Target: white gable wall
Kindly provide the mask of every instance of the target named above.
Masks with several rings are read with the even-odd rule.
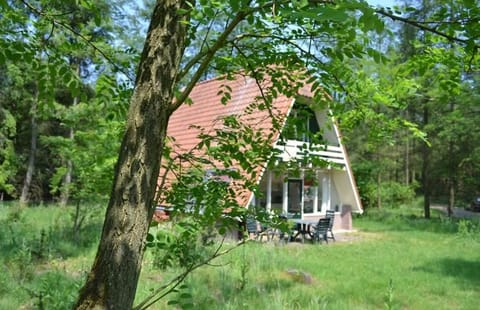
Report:
[[[326,110],[322,110],[324,111],[315,111],[315,115],[320,128],[323,130],[322,135],[323,137],[326,141],[328,145],[337,146],[341,145],[340,144],[339,137],[338,139],[337,132],[333,123],[332,118],[328,115]]]
[[[317,171],[317,176],[318,188],[313,187],[309,195],[312,196],[312,191],[315,198],[314,205],[312,213],[304,213],[305,197],[302,197],[302,209],[301,216],[316,216],[325,214],[326,210],[333,210],[341,212],[344,206],[349,206],[352,212],[362,213],[362,209],[361,204],[346,151],[342,144],[339,131],[333,119],[327,110],[315,111],[315,116],[319,126],[322,130],[322,135],[326,145],[319,151],[311,152],[311,155],[318,156],[333,163],[331,167],[320,169],[313,167],[309,168]],[[280,194],[280,187],[278,183],[284,180],[288,180],[288,176],[275,176],[270,171],[263,174],[262,181],[265,192],[263,199],[253,202],[257,205],[266,207],[266,209],[278,212],[287,213],[289,204],[288,189],[288,183],[283,183],[282,200],[281,205],[277,196]],[[306,143],[289,139],[286,144],[280,145],[276,144],[275,147],[283,152],[279,158],[281,161],[290,161],[301,156],[299,148]],[[272,192],[272,181],[277,184]],[[304,196],[306,187],[303,183]]]

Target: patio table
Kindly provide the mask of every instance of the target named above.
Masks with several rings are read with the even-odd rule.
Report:
[[[313,241],[313,234],[311,230],[311,226],[317,224],[317,221],[308,220],[296,219],[294,219],[290,220],[296,224],[296,234],[293,236],[291,240],[296,240],[296,238],[300,235],[302,235],[302,242],[304,242],[305,236],[308,235]]]

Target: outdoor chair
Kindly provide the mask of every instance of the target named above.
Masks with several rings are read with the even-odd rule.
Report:
[[[330,232],[330,237],[327,237],[334,240],[335,242],[335,238],[333,232],[333,228],[335,216],[335,211],[331,210],[327,210],[326,213],[326,218],[330,218],[330,222],[328,230],[329,234]]]
[[[249,236],[249,238],[252,233],[253,235],[255,240],[263,241],[262,240],[265,235],[266,236],[268,242],[270,239],[271,231],[268,227],[263,227],[259,221],[252,217],[247,217],[246,222],[246,226],[247,232]]]
[[[328,238],[327,236],[328,230],[330,226],[331,218],[321,218],[315,226],[312,227],[314,228],[313,235],[313,240],[318,242],[325,241],[328,245]]]

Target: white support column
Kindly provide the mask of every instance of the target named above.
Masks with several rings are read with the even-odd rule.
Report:
[[[283,213],[286,214],[288,213],[288,198],[289,200],[288,193],[288,179],[287,181],[284,181],[283,186]],[[283,179],[285,180],[285,178]]]
[[[269,170],[267,170],[267,181],[266,206],[266,210],[269,214],[271,211],[272,185],[272,172]]]
[[[330,172],[330,168],[322,173],[322,201],[322,213],[325,213],[325,211],[330,209],[331,199],[331,191]]]
[[[300,192],[301,198],[300,206],[301,214],[301,219],[304,219],[304,199],[305,193],[304,195],[305,190],[304,185],[304,172],[302,169],[300,177],[301,179],[301,194]]]
[[[327,205],[325,210],[331,210],[331,204],[332,192],[331,175],[331,169],[332,168],[328,167],[327,174],[327,194],[328,196],[327,201]]]
[[[319,176],[318,171],[315,171],[315,184],[316,184],[313,188],[313,211],[314,213],[318,213],[318,191],[319,185],[318,187],[319,181]]]

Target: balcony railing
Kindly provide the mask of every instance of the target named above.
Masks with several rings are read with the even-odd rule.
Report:
[[[342,146],[321,145],[315,144],[311,144],[307,142],[298,141],[294,140],[288,140],[283,144],[278,144],[274,147],[282,152],[280,158],[284,161],[288,161],[294,159],[298,159],[302,158],[307,155],[310,156],[318,156],[328,162],[345,165],[345,157]]]

